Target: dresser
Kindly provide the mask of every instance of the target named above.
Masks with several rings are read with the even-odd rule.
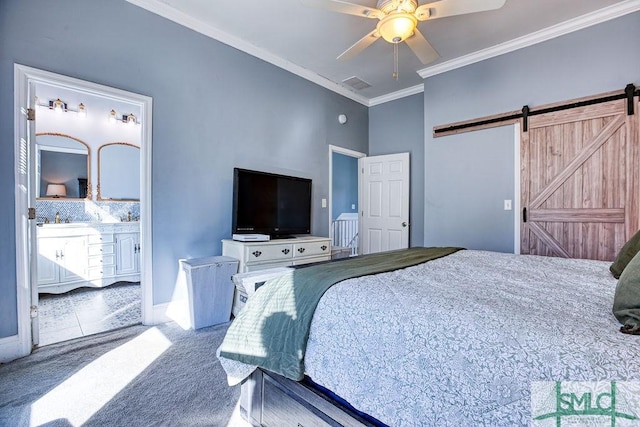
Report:
[[[260,242],[245,242],[226,239],[222,241],[222,254],[239,260],[239,273],[273,268],[299,265],[330,260],[331,256],[331,239],[327,237],[304,236],[288,239],[278,239]]]
[[[120,281],[139,282],[140,278],[139,258],[140,254],[139,233],[139,222],[129,223],[92,223],[46,224],[37,228],[38,251],[37,267],[38,271],[38,291],[42,293],[63,293],[81,287],[104,287]]]

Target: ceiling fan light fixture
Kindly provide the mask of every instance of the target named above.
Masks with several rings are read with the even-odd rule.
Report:
[[[389,43],[398,43],[402,42],[413,35],[415,29],[417,24],[417,19],[412,14],[404,13],[394,13],[383,18],[377,25],[377,29],[381,36]]]

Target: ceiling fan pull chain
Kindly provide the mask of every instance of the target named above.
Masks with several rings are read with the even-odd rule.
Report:
[[[395,78],[396,82],[398,79],[398,67],[399,69],[398,62],[398,43],[395,43],[393,44],[394,48],[394,67],[393,78]]]

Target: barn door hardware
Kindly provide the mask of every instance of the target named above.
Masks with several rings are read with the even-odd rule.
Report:
[[[605,96],[596,97],[589,99],[537,109],[532,110],[528,105],[523,106],[521,111],[514,111],[491,116],[487,116],[473,120],[460,122],[434,127],[433,133],[435,138],[436,137],[482,129],[492,127],[499,126],[522,119],[522,128],[523,132],[528,132],[528,118],[538,115],[582,107],[599,104],[612,101],[626,99],[627,101],[627,115],[634,115],[634,97],[640,96],[640,91],[634,84],[630,83],[625,88],[623,92]]]
[[[524,208],[523,209],[522,215],[523,219],[523,223],[526,223],[527,221],[527,208],[526,207]]]
[[[528,118],[530,110],[528,106],[526,104],[522,109],[523,129],[524,133],[528,131]]]
[[[630,83],[625,88],[625,92],[627,100],[627,115],[632,116],[630,115],[634,115],[634,97],[636,94],[636,86]]]

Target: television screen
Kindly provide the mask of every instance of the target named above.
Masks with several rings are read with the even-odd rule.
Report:
[[[296,234],[309,234],[311,223],[311,179],[234,168],[234,183],[232,228],[234,234],[249,234],[254,233],[267,234],[275,238]]]

